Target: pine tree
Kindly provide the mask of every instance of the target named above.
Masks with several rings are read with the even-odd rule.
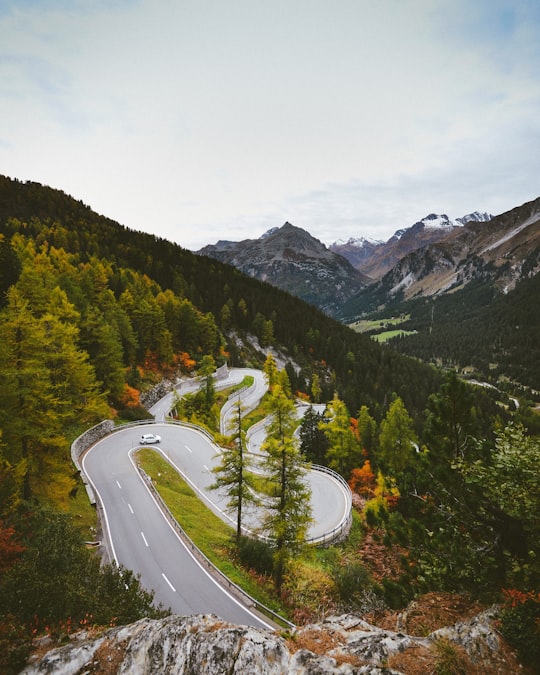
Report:
[[[216,364],[214,358],[209,354],[202,357],[198,370],[199,376],[205,379],[205,385],[204,389],[205,393],[205,402],[209,413],[215,400],[215,388],[213,376],[216,370]]]
[[[370,455],[375,451],[377,442],[377,424],[374,418],[370,415],[368,407],[364,405],[361,408],[358,413],[357,427],[361,445]]]
[[[430,450],[440,458],[455,460],[464,457],[475,432],[474,397],[470,386],[458,378],[453,370],[441,387],[440,392],[429,397],[426,415],[425,435],[430,445]]]
[[[326,453],[328,449],[328,443],[326,435],[321,427],[322,415],[318,413],[314,410],[313,406],[309,406],[302,419],[299,433],[301,444],[301,452],[308,461],[324,465]]]

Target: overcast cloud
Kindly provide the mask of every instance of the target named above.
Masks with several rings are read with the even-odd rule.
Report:
[[[193,250],[221,239],[253,238],[288,220],[327,243],[352,236],[384,239],[433,211],[458,217],[476,209],[497,214],[540,196],[540,2],[533,0],[0,0],[0,173],[57,187],[126,226],[158,234]]]

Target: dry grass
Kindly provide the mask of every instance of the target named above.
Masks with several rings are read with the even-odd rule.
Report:
[[[319,656],[328,656],[330,651],[338,666],[346,663],[358,667],[367,663],[354,654],[347,653],[345,649],[341,650],[345,643],[343,639],[340,635],[328,630],[313,628],[309,628],[299,632],[294,639],[289,639],[287,643],[289,651],[292,654],[302,649],[307,650]]]
[[[471,600],[463,595],[440,592],[432,592],[423,595],[414,601],[404,610],[393,612],[388,611],[382,615],[366,617],[370,622],[382,628],[393,631],[397,630],[413,636],[423,637],[440,628],[452,625],[459,621],[467,621],[487,608],[486,605]]]

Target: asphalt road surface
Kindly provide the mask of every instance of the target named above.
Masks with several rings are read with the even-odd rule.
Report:
[[[226,511],[226,499],[216,491],[208,490],[215,477],[210,470],[219,460],[219,448],[201,431],[174,424],[157,422],[153,424],[121,428],[92,446],[83,458],[82,467],[103,507],[111,552],[117,563],[140,574],[143,586],[154,591],[155,601],[179,614],[213,613],[231,622],[269,628],[271,624],[244,605],[226,589],[222,587],[194,557],[164,516],[134,465],[133,451],[138,448],[142,433],[153,432],[161,436],[161,443],[155,446],[175,467],[210,508],[221,517],[233,524],[233,519]],[[347,519],[350,508],[350,497],[344,485],[330,475],[316,471],[309,471],[308,478],[312,492],[311,502],[314,521],[308,534],[311,539],[323,537]],[[246,374],[257,374],[254,385],[246,393],[249,405],[264,393],[265,384],[259,371],[240,370],[231,372],[227,386],[242,381]],[[152,410],[156,418],[163,418],[170,401],[162,399]],[[247,515],[255,526],[257,515],[252,513]]]

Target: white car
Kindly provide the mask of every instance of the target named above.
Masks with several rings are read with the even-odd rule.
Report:
[[[140,441],[141,446],[142,445],[151,444],[156,444],[160,442],[162,438],[158,435],[152,433],[142,434]]]

